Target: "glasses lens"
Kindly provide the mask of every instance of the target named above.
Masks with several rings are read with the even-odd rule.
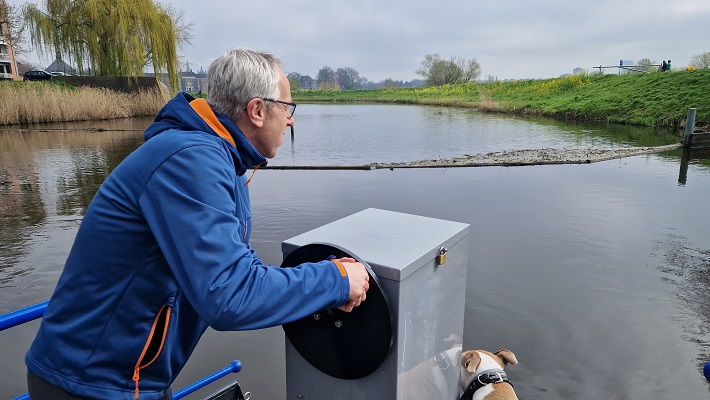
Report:
[[[275,103],[286,105],[286,110],[289,115],[289,117],[292,117],[294,113],[296,108],[296,104],[294,103],[290,103],[278,100],[275,100],[266,98],[262,98],[262,100]]]

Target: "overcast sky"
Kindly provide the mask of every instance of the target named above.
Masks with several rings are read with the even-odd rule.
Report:
[[[285,60],[285,71],[315,77],[321,67],[352,67],[369,80],[377,82],[389,78],[406,81],[419,78],[415,72],[426,54],[438,53],[445,58],[452,56],[477,59],[482,69],[481,79],[491,75],[500,79],[547,78],[569,73],[576,67],[588,69],[601,65],[618,65],[620,59],[637,61],[643,57],[657,62],[672,59],[674,69],[685,67],[694,55],[710,51],[710,0],[601,0],[581,2],[572,0],[497,0],[477,1],[455,0],[419,1],[385,0],[329,0],[266,0],[246,2],[231,0],[159,0],[184,11],[187,20],[193,24],[193,44],[180,50],[183,61],[188,61],[193,70],[206,69],[212,60],[228,49],[242,47],[273,52]],[[21,4],[25,1],[10,0],[10,4]]]

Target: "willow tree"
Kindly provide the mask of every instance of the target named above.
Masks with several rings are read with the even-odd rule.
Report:
[[[75,63],[80,72],[84,73],[87,65],[96,76],[140,76],[145,68],[151,64],[157,75],[167,72],[172,88],[178,87],[178,77],[179,67],[177,47],[181,42],[189,41],[189,26],[180,25],[183,16],[170,7],[166,8],[151,0],[44,0],[46,11],[42,11],[35,4],[28,4],[25,9],[25,21],[29,29],[30,40],[41,53],[53,53],[57,60],[65,59]]]

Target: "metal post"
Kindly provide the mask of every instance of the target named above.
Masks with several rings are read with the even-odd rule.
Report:
[[[694,130],[695,124],[696,108],[691,108],[688,110],[686,122],[685,133],[683,143],[683,147],[690,147],[692,139],[692,134]]]

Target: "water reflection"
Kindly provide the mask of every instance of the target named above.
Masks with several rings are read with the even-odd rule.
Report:
[[[620,125],[601,123],[594,123],[575,121],[562,121],[554,119],[544,118],[530,118],[529,120],[534,122],[542,126],[552,127],[556,127],[562,132],[567,132],[578,136],[581,138],[591,135],[598,138],[603,138],[617,145],[626,145],[650,147],[667,145],[679,142],[680,134],[669,128],[653,128],[641,127],[630,125]]]
[[[8,200],[3,202],[2,215],[6,217],[22,209],[23,199],[29,194],[31,198],[27,199],[30,204],[36,201],[41,205],[41,198],[37,195],[38,187],[37,167],[34,160],[34,146],[27,143],[26,135],[21,134],[4,137],[0,133],[0,156],[0,189]]]
[[[21,272],[11,273],[7,276],[3,276],[3,269],[8,265],[14,264],[18,257],[22,256],[26,236],[22,234],[28,227],[41,223],[46,217],[46,213],[43,200],[40,191],[38,168],[35,162],[32,151],[22,146],[10,146],[0,138],[0,279],[0,285],[12,280],[13,275]]]
[[[142,133],[131,130],[111,132],[55,129],[47,130],[2,129],[0,135],[0,214],[0,285],[10,283],[15,276],[29,274],[33,268],[26,267],[16,270],[10,269],[29,249],[27,242],[37,227],[45,223],[49,217],[60,216],[82,215],[99,186],[110,172],[142,141]]]
[[[710,166],[710,148],[683,148],[680,157],[680,168],[678,182],[679,186],[685,186],[687,182],[688,167],[692,162],[699,165],[706,165]]]
[[[6,178],[2,187],[3,194],[26,196],[43,199],[32,206],[35,212],[44,215],[68,215],[82,213],[98,187],[112,169],[142,142],[142,133],[134,131],[108,131],[102,132],[73,130],[31,131],[0,129],[0,173]]]

